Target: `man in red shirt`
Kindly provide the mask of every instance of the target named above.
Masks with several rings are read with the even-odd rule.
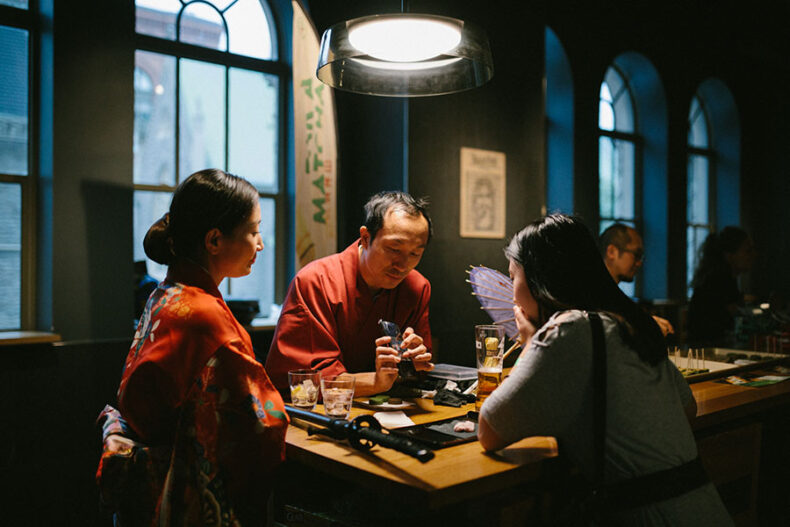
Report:
[[[431,236],[431,224],[425,201],[401,192],[383,192],[373,196],[365,206],[365,222],[360,228],[360,238],[341,252],[312,262],[299,271],[290,285],[267,359],[265,368],[276,387],[284,393],[288,388],[287,371],[311,367],[326,375],[348,372],[356,376],[355,394],[362,396],[388,391],[397,377],[398,352],[389,346],[390,337],[383,337],[377,323],[381,319],[391,321],[403,328],[403,359],[412,359],[417,370],[433,369],[428,311],[431,284],[415,269]]]

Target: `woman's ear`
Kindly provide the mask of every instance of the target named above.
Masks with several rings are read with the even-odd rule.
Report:
[[[215,255],[219,253],[220,249],[222,235],[221,231],[217,228],[213,228],[206,233],[204,239],[204,245],[206,250],[208,254]]]

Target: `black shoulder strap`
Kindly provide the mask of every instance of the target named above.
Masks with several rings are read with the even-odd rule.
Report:
[[[606,422],[606,400],[607,378],[607,368],[605,338],[602,321],[598,314],[590,311],[589,316],[592,332],[593,355],[592,359],[593,391],[593,433],[594,479],[593,484],[597,486],[603,485],[604,457]]]

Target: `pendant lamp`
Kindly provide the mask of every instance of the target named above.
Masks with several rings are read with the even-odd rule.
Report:
[[[414,97],[447,94],[481,86],[493,77],[493,64],[488,40],[483,30],[473,24],[453,18],[425,14],[397,13],[362,17],[333,25],[324,32],[322,37],[316,74],[322,82],[337,89],[364,94],[398,97]]]

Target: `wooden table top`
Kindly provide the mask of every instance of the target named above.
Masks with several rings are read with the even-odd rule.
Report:
[[[541,460],[557,456],[557,441],[551,437],[529,437],[493,454],[485,453],[479,443],[475,441],[434,451],[437,457],[424,464],[404,454],[378,446],[366,453],[355,450],[345,442],[338,442],[322,436],[309,436],[298,422],[293,422],[286,435],[288,458],[349,481],[420,500],[428,507],[435,508],[491,493],[518,484],[536,480],[541,473]],[[790,404],[790,380],[772,385],[757,387],[740,386],[712,381],[701,382],[691,385],[698,407],[697,416],[691,427],[698,430],[750,415],[783,404]],[[460,408],[434,406],[431,400],[419,399],[416,407],[404,412],[417,424],[461,416],[474,409],[472,403]],[[375,411],[355,406],[349,418]],[[315,411],[322,413],[324,409],[320,405]]]
[[[557,443],[553,437],[536,437],[526,438],[494,454],[485,453],[479,443],[475,441],[437,450],[435,458],[425,463],[393,450],[376,446],[368,452],[357,451],[345,442],[338,442],[322,436],[310,436],[296,423],[288,429],[286,438],[288,459],[297,461],[313,468],[362,485],[372,486],[383,492],[393,492],[421,501],[424,506],[435,508],[491,493],[517,484],[535,480],[542,470],[538,461],[557,455]],[[431,400],[419,399],[415,408],[403,411],[417,424],[432,422],[447,418],[462,416],[475,407],[472,403],[460,408],[434,406]],[[360,408],[355,405],[349,419],[364,413],[373,414],[373,410]],[[319,405],[315,410],[322,414],[323,408]]]
[[[790,404],[790,379],[776,384],[754,387],[735,385],[719,381],[707,381],[690,385],[697,403],[697,416],[691,425],[693,429],[698,430],[757,413],[784,404]],[[756,372],[768,374],[773,372]]]

